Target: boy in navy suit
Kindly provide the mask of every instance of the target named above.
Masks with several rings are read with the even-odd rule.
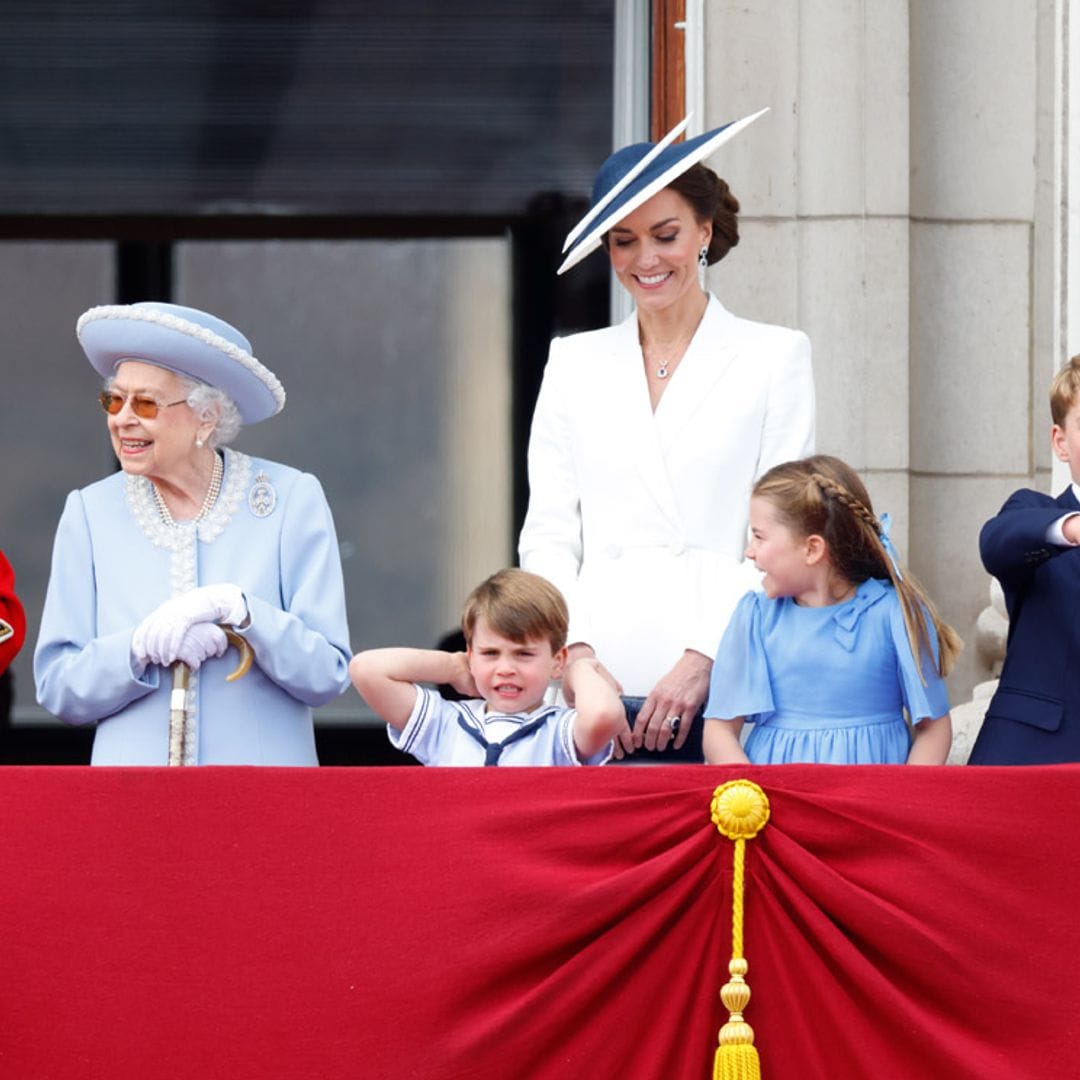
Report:
[[[985,524],[980,535],[980,551],[985,568],[1001,582],[1010,620],[1007,649],[1001,678],[969,760],[973,764],[1038,764],[1080,761],[1080,356],[1076,356],[1056,376],[1051,387],[1051,444],[1056,455],[1069,466],[1072,482],[1057,498],[1025,488],[1013,493],[996,516]]]

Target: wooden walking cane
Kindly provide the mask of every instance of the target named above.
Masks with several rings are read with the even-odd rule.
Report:
[[[187,733],[187,694],[191,672],[190,667],[182,661],[178,661],[172,666],[173,678],[170,707],[168,766],[180,766],[184,764],[184,756]],[[253,654],[249,643],[231,628],[224,628],[227,641],[236,648],[240,655],[240,660],[235,670],[225,677],[227,682],[235,681],[247,673],[251,666]]]

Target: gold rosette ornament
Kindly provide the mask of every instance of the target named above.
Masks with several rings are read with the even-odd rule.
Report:
[[[713,1080],[761,1080],[760,1064],[752,1029],[742,1016],[750,999],[750,989],[745,980],[749,965],[743,955],[745,842],[756,836],[769,820],[770,810],[767,794],[756,784],[745,779],[736,779],[717,787],[711,800],[711,817],[719,832],[734,843],[732,898],[732,956],[729,966],[729,980],[719,992],[723,1003],[729,1011],[729,1019],[721,1028],[714,1063]]]

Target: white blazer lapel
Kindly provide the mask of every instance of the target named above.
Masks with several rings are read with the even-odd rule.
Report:
[[[706,311],[696,332],[661,399],[656,412],[656,421],[661,446],[667,448],[680,434],[691,430],[693,416],[710,398],[713,388],[726,372],[736,355],[734,348],[729,342],[730,335],[725,333],[724,324],[733,318],[714,296],[710,296]]]
[[[646,488],[661,512],[675,528],[682,530],[683,523],[665,461],[656,418],[652,411],[638,334],[636,311],[617,328],[612,357],[611,385],[617,398],[614,414],[624,423],[629,452]]]

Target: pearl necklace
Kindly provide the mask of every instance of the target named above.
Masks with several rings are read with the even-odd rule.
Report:
[[[213,507],[220,493],[223,476],[223,461],[221,455],[214,452],[214,463],[210,483],[205,497],[199,512],[192,521],[197,522],[203,519]],[[166,504],[164,499],[156,485],[152,485],[155,501],[164,523],[171,526],[176,524]]]

